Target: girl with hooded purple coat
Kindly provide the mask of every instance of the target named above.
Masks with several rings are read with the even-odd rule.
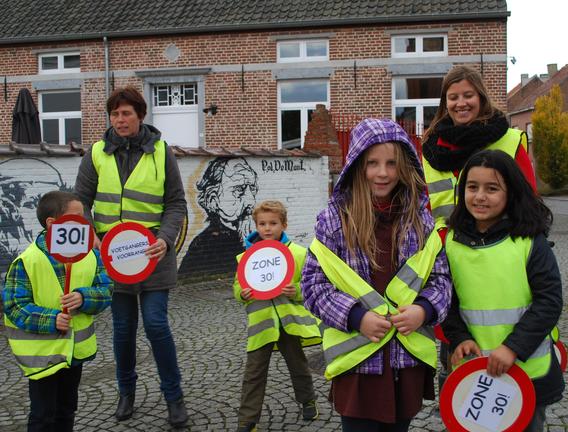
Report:
[[[405,131],[392,120],[366,119],[353,128],[348,156],[327,207],[317,217],[315,236],[303,272],[301,285],[307,309],[323,321],[324,329],[324,357],[327,363],[326,376],[331,379],[330,401],[341,416],[343,431],[407,431],[412,418],[421,410],[423,399],[433,399],[436,353],[431,326],[444,320],[450,303],[451,285],[448,265],[429,210],[423,172],[414,147]]]

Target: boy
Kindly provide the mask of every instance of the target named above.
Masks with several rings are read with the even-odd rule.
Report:
[[[284,231],[287,227],[287,211],[280,201],[264,201],[253,210],[253,217],[257,231],[251,233],[245,240],[247,248],[258,241],[270,239],[282,242],[290,249],[294,257],[295,266],[293,279],[291,284],[283,288],[282,294],[271,300],[253,300],[250,288],[242,289],[236,277],[234,284],[234,296],[239,301],[245,303],[248,317],[248,328],[247,358],[244,375],[240,408],[238,414],[238,432],[256,431],[256,425],[260,418],[264,397],[271,354],[276,347],[280,350],[286,361],[291,377],[296,399],[302,406],[302,415],[304,420],[313,420],[319,417],[311,375],[302,347],[321,343],[321,336],[316,320],[303,306],[303,300],[299,285],[301,272],[306,256],[306,249],[290,241]],[[236,257],[239,262],[243,254]]]
[[[5,287],[2,294],[4,306],[4,320],[10,345],[18,364],[29,379],[30,410],[28,421],[28,432],[37,431],[56,430],[60,432],[73,430],[75,412],[77,408],[78,392],[83,362],[94,358],[96,354],[96,339],[92,315],[99,313],[111,304],[111,282],[104,268],[98,252],[93,250],[83,259],[73,264],[69,295],[62,295],[65,278],[65,265],[57,261],[48,253],[45,229],[37,238],[11,265],[6,276]],[[58,217],[68,214],[83,215],[83,205],[73,193],[60,191],[53,191],[45,194],[39,201],[36,216],[44,229],[49,228]],[[61,312],[66,307],[69,313]]]

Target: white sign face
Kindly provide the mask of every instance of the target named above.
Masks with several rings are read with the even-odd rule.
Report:
[[[461,418],[477,425],[467,429],[478,431],[486,430],[491,431],[502,431],[512,424],[520,412],[522,400],[520,389],[512,379],[505,374],[498,378],[489,376],[484,372],[472,374],[458,386],[470,388],[469,393],[459,400],[463,402],[458,412]],[[454,402],[458,390],[454,396]]]
[[[279,286],[285,278],[287,273],[288,267],[286,259],[282,252],[275,248],[270,247],[266,247],[258,250],[251,255],[246,264],[244,272],[246,279],[251,287],[255,290],[263,292],[270,291]]]
[[[65,256],[73,256],[89,252],[89,242],[90,226],[73,223],[64,223],[62,224],[53,224],[51,227],[51,243],[49,246],[50,254],[59,254]]]
[[[144,270],[148,264],[149,258],[145,255],[145,251],[149,246],[149,241],[147,237],[137,231],[131,230],[125,230],[117,234],[111,241],[108,248],[108,253],[112,258],[112,267],[118,272],[124,275],[132,275],[137,274]]]

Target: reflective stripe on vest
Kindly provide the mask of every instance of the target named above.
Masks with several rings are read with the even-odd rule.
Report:
[[[426,179],[432,214],[438,224],[445,224],[445,220],[450,216],[453,210],[455,197],[454,192],[457,188],[457,179],[453,172],[449,171],[439,171],[433,168],[423,156],[424,175]],[[510,128],[499,140],[486,147],[486,149],[497,150],[501,150],[507,153],[514,159],[520,144],[527,150],[527,143],[526,134],[519,130]]]
[[[144,153],[134,169],[130,174],[123,188],[114,154],[109,155],[104,152],[104,141],[97,141],[92,148],[92,161],[98,175],[97,190],[93,207],[96,232],[106,232],[121,222],[131,221],[139,223],[149,228],[159,227],[164,207],[163,198],[164,194],[166,147],[164,141],[155,142],[155,149],[153,153]]]
[[[380,315],[398,314],[396,307],[411,304],[428,279],[436,258],[442,247],[441,240],[436,230],[433,230],[423,248],[407,260],[388,285],[383,297],[342,260],[317,239],[313,240],[310,248],[328,279],[338,289],[358,300],[368,309]],[[378,343],[372,342],[356,330],[348,333],[331,327],[322,325],[324,359],[327,365],[325,373],[326,378],[330,379],[352,369],[374,354],[394,336],[395,336],[410,354],[436,369],[437,355],[433,329],[426,327],[421,328],[407,336],[402,336],[393,326]]]
[[[248,329],[247,352],[253,351],[270,343],[275,344],[280,337],[280,326],[287,334],[299,336],[303,347],[321,343],[321,335],[319,327],[319,322],[300,302],[292,301],[283,294],[271,300],[255,300],[245,305],[248,318]],[[306,249],[289,241],[287,245],[293,255],[295,267],[292,283],[297,285],[301,277],[301,272],[305,259]],[[236,277],[234,287],[235,293],[240,294],[241,289]],[[243,254],[236,256],[239,263]]]
[[[13,353],[24,374],[31,379],[40,379],[50,375],[61,369],[69,367],[73,358],[80,359],[90,357],[96,353],[96,337],[94,333],[94,321],[92,316],[82,313],[73,314],[71,322],[71,329],[67,333],[41,334],[26,332],[18,328],[4,315],[4,319],[8,340]],[[20,256],[32,287],[34,303],[43,307],[61,310],[60,297],[63,291],[56,274],[47,256],[37,246],[34,241]],[[80,287],[92,286],[97,266],[96,257],[92,251],[82,260],[73,264],[70,285],[70,290]]]
[[[502,343],[512,331],[532,302],[532,294],[525,270],[532,246],[532,238],[518,238],[514,240],[508,237],[496,244],[472,248],[453,240],[453,234],[451,230],[447,235],[446,250],[452,274],[455,290],[460,302],[460,315],[484,355],[488,355]],[[551,339],[549,335],[525,362],[515,362],[533,379],[545,375],[550,367],[551,355]],[[514,272],[513,269],[522,269]]]

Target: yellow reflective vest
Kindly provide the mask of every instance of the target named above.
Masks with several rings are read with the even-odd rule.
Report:
[[[302,346],[315,345],[321,343],[321,335],[318,321],[303,305],[299,283],[307,251],[306,248],[289,241],[286,245],[293,254],[295,267],[292,282],[296,287],[297,295],[296,299],[290,299],[283,294],[270,300],[251,300],[246,302],[246,310],[248,318],[248,328],[247,353],[256,350],[270,343],[274,344],[276,350],[281,328],[288,334],[300,337]],[[241,287],[236,276],[235,278],[233,288],[235,298],[242,302]],[[243,254],[236,256],[239,263]]]
[[[153,153],[144,153],[122,187],[118,169],[114,154],[108,154],[103,151],[105,143],[101,140],[95,143],[92,148],[92,161],[98,176],[97,190],[93,206],[95,230],[99,233],[104,233],[120,223],[129,221],[139,223],[148,228],[159,227],[164,207],[164,198],[166,146],[164,141],[160,140],[155,143],[155,149]]]
[[[316,258],[326,276],[335,287],[360,301],[365,308],[383,316],[398,314],[397,306],[411,305],[429,278],[436,258],[443,246],[440,237],[436,229],[431,233],[422,249],[408,259],[389,283],[383,297],[342,260],[317,239],[313,239],[310,250]],[[423,326],[407,336],[400,334],[393,326],[379,343],[372,342],[358,331],[348,333],[322,324],[323,330],[323,352],[327,367],[325,373],[326,379],[331,379],[354,368],[375,353],[394,337],[399,341],[410,354],[435,369],[437,365],[437,354],[433,327]]]
[[[509,237],[500,242],[484,247],[470,247],[453,240],[453,230],[447,236],[446,251],[452,274],[453,281],[460,305],[460,315],[485,357],[493,350],[500,346],[532,303],[532,294],[525,271],[513,271],[512,269],[525,269],[533,243],[531,238],[517,238],[513,240]],[[551,339],[548,335],[526,362],[516,362],[532,379],[547,375],[551,362]]]
[[[96,353],[97,348],[93,316],[79,312],[72,316],[71,328],[67,333],[41,334],[27,332],[18,328],[4,314],[4,321],[9,343],[18,364],[26,377],[35,380],[43,378],[53,374],[61,369],[70,367],[73,358],[81,360],[92,356]],[[61,309],[60,297],[63,293],[63,289],[53,268],[48,258],[34,242],[19,256],[23,264],[31,283],[34,303],[39,306],[52,309]],[[70,285],[70,291],[80,287],[93,285],[97,267],[96,255],[91,251],[87,256],[77,263],[73,263]]]
[[[423,156],[423,162],[424,172],[428,190],[432,213],[437,223],[445,225],[445,221],[451,214],[454,208],[455,202],[455,192],[457,185],[458,178],[450,171],[439,171],[433,168]],[[495,150],[501,150],[505,152],[515,159],[519,145],[523,145],[526,150],[527,146],[527,139],[526,134],[522,131],[510,128],[499,140],[486,147],[486,149]]]

